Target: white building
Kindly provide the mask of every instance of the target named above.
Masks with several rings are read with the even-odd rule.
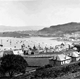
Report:
[[[60,65],[69,64],[71,61],[71,57],[68,56],[63,54],[58,54],[60,55],[55,55],[50,61],[51,65],[55,65],[59,66]]]
[[[77,51],[73,51],[75,52],[69,53],[69,55],[72,59],[72,62],[78,61],[80,58],[80,56],[78,52]]]
[[[13,54],[18,55],[24,56],[23,55],[23,51],[21,50],[13,50]]]

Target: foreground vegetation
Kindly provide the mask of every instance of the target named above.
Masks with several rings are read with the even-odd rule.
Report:
[[[0,72],[0,77],[3,78],[1,77],[5,78],[7,75],[8,78],[12,78],[15,74],[23,73],[24,74],[26,70],[26,68],[28,65],[26,61],[22,56],[18,55],[10,54],[8,54],[4,56],[1,58]]]
[[[36,70],[35,74],[34,72],[34,77],[32,78],[56,78],[63,75],[70,73],[76,72],[80,70],[80,61],[72,64],[62,66],[54,67],[49,68],[51,67],[47,68],[45,68],[41,69],[41,68]]]
[[[45,67],[41,67],[37,69],[36,70],[36,71],[32,73],[23,75],[21,76],[15,77],[18,79],[22,79],[20,78],[25,79],[30,79],[28,78],[33,79],[55,79],[56,78],[61,79],[59,78],[67,79],[71,78],[71,79],[75,77],[80,76],[80,61],[76,62],[75,62],[68,65],[61,66],[53,67],[49,65],[43,66]]]
[[[25,62],[24,58],[18,55],[14,55],[12,54],[10,55],[6,55],[3,57],[1,59],[0,74],[1,75],[2,75],[0,78],[11,78],[22,79],[20,78],[25,79],[46,79],[44,78],[51,79],[55,79],[56,78],[61,79],[59,78],[67,79],[71,78],[71,79],[75,77],[80,76],[80,61],[71,63],[69,64],[64,65],[60,66],[54,66],[54,67],[50,65],[47,65],[42,67],[38,67],[36,70],[36,71],[28,73],[25,73],[28,65],[26,61]],[[20,74],[18,73],[22,73],[22,75],[15,77],[13,76],[16,74]],[[5,75],[8,74],[8,76]]]

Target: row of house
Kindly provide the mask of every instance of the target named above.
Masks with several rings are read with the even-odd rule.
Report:
[[[14,50],[10,49],[12,50],[1,50],[0,53],[0,57],[4,57],[2,56],[9,54],[19,55],[23,56],[23,51],[20,49],[12,49]]]
[[[58,51],[57,54],[46,54],[33,55],[29,56],[24,56],[26,60],[30,67],[31,66],[44,66],[49,64],[53,66],[58,66],[66,64],[71,64],[69,63],[75,62],[79,60],[80,60],[80,53],[76,51],[71,52],[66,54],[64,54],[60,52],[61,54],[58,54],[59,53]]]
[[[46,51],[45,50],[41,50],[42,53],[44,53],[40,55],[39,56],[40,50],[39,51],[37,50],[34,51],[35,56],[34,54],[33,58],[32,55],[30,57],[26,57],[26,59],[28,62],[29,65],[30,63],[30,66],[43,66],[49,64],[55,66],[53,65],[58,65],[56,66],[61,65],[68,64],[72,62],[77,61],[80,59],[80,53],[76,51],[73,51],[66,54],[65,53],[54,55],[53,50],[54,49],[51,49],[47,50],[47,52],[52,52],[52,54],[48,53],[49,55],[43,54],[46,53]],[[9,48],[11,49],[5,48],[3,50],[3,46],[2,49],[0,52],[0,57],[2,57],[2,56],[10,53],[11,55],[11,53],[17,55],[17,54],[25,57],[24,55],[24,51],[27,51],[25,52],[26,54],[28,50],[28,54],[32,54],[32,52],[34,50],[32,50],[25,48],[21,49],[17,49]],[[58,46],[56,47],[64,48],[64,45],[60,45],[62,46]],[[24,44],[23,47],[25,47]],[[37,53],[38,55],[36,55]],[[35,57],[36,56],[38,57]]]
[[[70,62],[74,62],[80,60],[80,53],[76,51],[72,51],[67,53],[60,53],[62,54],[58,53],[60,54],[56,53],[56,55],[52,54],[40,54],[36,55],[24,56],[23,51],[20,49],[14,49],[12,50],[6,50],[0,51],[0,57],[4,56],[2,55],[11,54],[20,55],[24,57],[25,57],[26,60],[30,66],[44,66],[48,64],[53,65],[51,66],[56,66],[72,63]],[[36,53],[37,53],[37,52],[36,51]]]
[[[50,46],[50,48],[49,48],[45,46],[45,48],[43,50],[39,45],[39,49],[35,47],[37,46],[32,47],[34,48],[30,48],[30,46],[26,47],[24,43],[21,47],[21,48],[24,52],[26,56],[27,53],[27,55],[32,53],[30,52],[34,52],[35,55],[36,53],[35,52],[37,51],[37,54],[42,53],[47,54],[45,53],[52,52],[50,53],[54,52],[52,53],[57,52],[59,52],[63,50],[67,50],[71,47],[73,47],[71,45],[67,44],[56,45],[55,47]]]
[[[54,57],[49,58],[49,61],[52,66],[55,65],[59,65],[57,66],[61,65],[68,64],[72,62],[79,61],[80,59],[80,53],[76,51],[72,52],[67,54],[68,55],[63,54],[52,56]]]

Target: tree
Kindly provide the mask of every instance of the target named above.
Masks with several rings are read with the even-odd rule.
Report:
[[[76,47],[79,53],[80,51],[80,45],[74,45],[74,47]]]
[[[28,65],[25,59],[21,56],[19,55],[10,54],[3,56],[1,59],[1,63],[2,73],[4,74],[8,73],[9,75],[9,77],[14,77],[12,76],[16,73],[25,73],[26,69],[26,68]]]
[[[34,44],[33,49],[33,50],[37,50],[37,49]]]

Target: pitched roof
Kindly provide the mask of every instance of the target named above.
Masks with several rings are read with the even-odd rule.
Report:
[[[16,55],[19,54],[18,51],[14,51],[12,52]]]
[[[59,55],[54,56],[54,60],[57,59],[59,61],[63,61],[71,58],[66,55],[62,54],[61,54]]]
[[[70,56],[75,57],[79,57],[78,52],[74,52],[70,53]]]
[[[2,52],[4,53],[2,54],[13,54],[13,51],[11,50],[7,50]]]

